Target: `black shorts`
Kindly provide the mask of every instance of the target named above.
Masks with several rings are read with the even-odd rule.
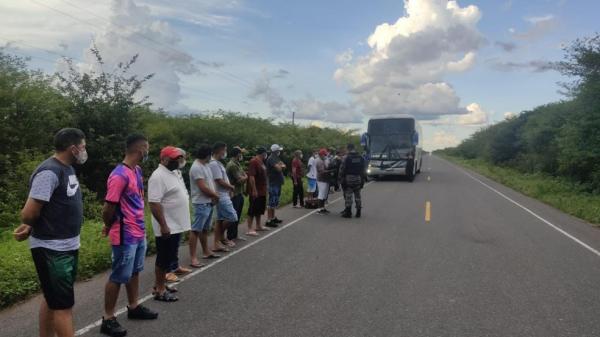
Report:
[[[173,263],[178,260],[178,251],[181,237],[181,233],[173,234],[165,238],[161,237],[156,237],[156,260],[155,265],[165,271],[170,271]]]
[[[249,202],[248,215],[252,217],[265,215],[264,214],[266,210],[266,196],[259,196],[255,198],[250,198]]]
[[[33,260],[38,276],[43,294],[48,306],[52,310],[63,310],[72,308],[74,304],[74,283],[76,279],[78,262],[78,250],[68,251],[56,251],[40,247],[31,249]]]

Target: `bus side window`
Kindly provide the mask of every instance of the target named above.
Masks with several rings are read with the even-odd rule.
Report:
[[[418,145],[419,141],[419,136],[417,132],[416,131],[413,135],[413,145]]]

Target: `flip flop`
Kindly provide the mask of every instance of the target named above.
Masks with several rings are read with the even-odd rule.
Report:
[[[221,252],[226,253],[231,251],[228,248],[220,247],[221,248],[213,249],[214,252]]]
[[[172,283],[179,282],[179,278],[173,273],[168,273],[166,276],[166,281],[170,283]]]
[[[217,259],[221,257],[220,255],[215,254],[211,254],[207,256],[202,257],[205,259]]]
[[[202,268],[206,266],[205,264],[198,263],[196,264],[192,263],[189,265],[191,268],[198,269]]]
[[[190,273],[192,270],[182,267],[179,267],[174,273],[177,275],[184,275]]]
[[[256,232],[247,232],[246,234],[247,236],[251,236],[256,237],[260,235]]]

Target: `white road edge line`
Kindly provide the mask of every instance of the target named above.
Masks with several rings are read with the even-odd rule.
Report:
[[[583,247],[594,254],[600,257],[600,252],[582,241],[539,215],[501,192],[472,175],[464,169],[454,164],[449,162],[453,166],[454,166],[472,179],[478,182],[489,189],[502,197],[525,211],[536,218],[552,228]]]
[[[230,258],[235,255],[255,245],[281,231],[295,224],[316,213],[319,209],[315,209],[283,226],[276,230],[272,231],[267,234],[232,252],[209,264],[201,269],[199,269],[181,278],[179,284],[201,273],[206,271]],[[74,336],[81,336],[89,332],[93,329],[98,327],[102,324],[102,320],[100,319],[76,331]],[[139,304],[143,303],[153,298],[153,294],[149,294],[139,299]],[[116,311],[115,317],[119,316],[126,312],[128,308],[124,307]],[[329,204],[335,203],[343,199],[343,196],[330,202]],[[365,186],[369,185],[373,182],[369,182]]]

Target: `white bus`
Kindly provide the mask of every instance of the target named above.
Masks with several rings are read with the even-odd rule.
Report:
[[[413,116],[405,115],[387,118],[373,118],[368,121],[368,132],[364,135],[362,143],[366,150],[368,164],[367,173],[369,177],[376,178],[384,176],[406,176],[411,183],[417,174],[421,171],[422,161],[422,130],[417,120]]]

